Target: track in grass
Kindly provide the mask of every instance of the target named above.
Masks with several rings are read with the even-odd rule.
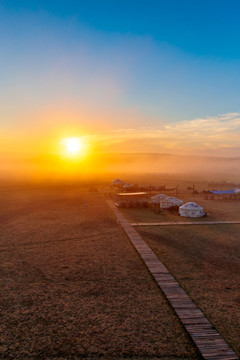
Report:
[[[217,331],[211,323],[181,287],[174,277],[169,272],[156,255],[135,230],[129,222],[115,206],[112,201],[108,200],[107,202],[127,235],[136,249],[138,251],[150,272],[162,290],[171,305],[175,311],[201,353],[204,359],[221,360],[221,359],[230,360],[237,360],[239,358]]]

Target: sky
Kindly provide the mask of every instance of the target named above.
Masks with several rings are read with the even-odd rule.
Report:
[[[227,157],[240,157],[240,2],[236,0],[170,0],[166,1],[158,0],[47,0],[0,0],[0,154],[1,158],[54,154],[58,152],[61,138],[83,136],[94,152],[137,152],[205,155]]]

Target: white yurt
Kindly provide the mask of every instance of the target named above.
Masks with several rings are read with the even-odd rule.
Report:
[[[172,196],[164,200],[165,201],[160,202],[160,208],[165,209],[167,209],[171,207],[178,207],[182,205],[183,205],[183,201],[182,200]]]
[[[179,214],[184,217],[200,217],[204,216],[204,209],[200,206],[193,202],[189,202],[179,207]]]
[[[119,179],[115,179],[112,184],[113,185],[118,185],[116,186],[122,185],[125,183],[123,181]]]
[[[156,195],[152,197],[151,198],[151,202],[154,204],[158,204],[163,201],[167,199],[168,197],[167,195],[163,194],[160,194]]]

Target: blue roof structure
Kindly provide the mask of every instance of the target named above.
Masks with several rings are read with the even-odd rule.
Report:
[[[210,192],[214,194],[235,194],[235,190],[211,190]]]

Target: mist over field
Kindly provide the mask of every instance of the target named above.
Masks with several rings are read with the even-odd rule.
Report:
[[[202,176],[215,175],[213,174],[220,175],[224,174],[227,176],[234,176],[239,177],[240,173],[239,164],[240,166],[240,158],[225,158],[201,156],[189,156],[166,154],[161,154],[157,153],[153,154],[114,154],[104,155],[105,163],[108,170],[133,173],[154,173],[187,175],[194,174]]]
[[[18,157],[19,158],[8,157],[1,161],[1,180],[12,180],[21,181],[28,180],[33,181],[50,180],[75,180],[88,179],[95,180],[107,178],[109,180],[111,176],[132,175],[152,175],[156,174],[163,175],[175,175],[189,177],[195,177],[207,180],[229,180],[238,182],[240,177],[240,158],[227,158],[200,156],[188,156],[167,154],[151,153],[110,153],[104,154],[92,155],[85,159],[74,161],[65,161],[57,156],[53,155],[51,156],[26,158]]]

